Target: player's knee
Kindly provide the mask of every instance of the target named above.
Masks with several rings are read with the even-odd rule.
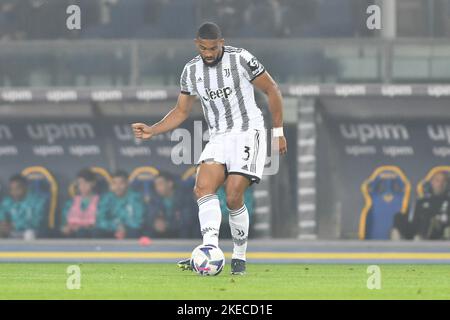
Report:
[[[239,192],[237,192],[233,190],[228,190],[228,192],[226,192],[226,199],[227,207],[230,209],[235,210],[241,208],[243,204],[243,195]]]
[[[196,184],[193,190],[196,197],[196,199],[198,199],[206,195],[214,193],[214,192],[209,189],[211,188],[209,188],[205,185],[200,184]]]

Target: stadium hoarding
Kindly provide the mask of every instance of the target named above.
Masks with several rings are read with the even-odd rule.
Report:
[[[0,88],[0,102],[7,103],[42,102],[56,103],[71,102],[110,102],[133,101],[137,102],[162,101],[169,99],[175,99],[179,93],[179,88],[175,86],[167,87],[86,87],[64,88]],[[345,97],[362,96],[367,97],[371,96],[390,97],[415,97],[420,96],[440,98],[450,96],[450,84],[293,84],[289,85],[280,85],[283,95],[295,97],[319,97],[328,96]]]
[[[102,164],[106,162],[106,153],[101,138],[101,132],[93,119],[80,118],[76,119],[53,118],[25,119],[9,119],[0,120],[0,163],[3,178],[6,173],[19,172],[26,166],[41,165],[51,166],[55,172],[70,172],[75,168]]]

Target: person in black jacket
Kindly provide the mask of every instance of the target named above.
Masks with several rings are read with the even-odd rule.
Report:
[[[394,218],[393,224],[393,228],[391,232],[391,240],[406,239],[413,239],[417,240],[428,239],[450,239],[450,199],[448,191],[449,179],[447,173],[443,171],[439,171],[433,175],[430,181],[431,189],[431,193],[417,200],[413,209],[412,219],[409,218],[407,214],[397,213]]]
[[[444,237],[448,237],[448,230],[450,226],[449,220],[450,216],[450,198],[448,194],[448,176],[445,172],[441,171],[433,175],[430,181],[432,192],[432,194],[417,201],[412,222],[415,233],[414,238],[418,240],[423,239],[443,239]]]

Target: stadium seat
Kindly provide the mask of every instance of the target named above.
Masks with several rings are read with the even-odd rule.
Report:
[[[187,187],[194,187],[196,175],[196,167],[194,166],[192,167],[191,167],[184,172],[181,177],[182,184]]]
[[[57,206],[58,192],[58,185],[54,177],[46,168],[39,166],[33,166],[25,168],[22,172],[22,175],[26,177],[29,182],[29,190],[34,193],[40,196],[45,198],[46,202],[46,210],[48,213],[48,222],[43,221],[43,225],[41,227],[40,232],[44,233],[50,229],[54,229],[55,225],[55,218]]]
[[[111,183],[112,179],[111,175],[109,173],[106,169],[99,167],[91,167],[90,170],[95,173],[95,174],[97,178],[97,183],[96,190],[100,195],[109,191],[109,187]],[[68,192],[70,196],[72,198],[77,194],[76,181],[74,181],[70,184]]]
[[[422,180],[417,184],[416,191],[417,196],[419,199],[429,195],[431,195],[431,188],[430,181],[433,176],[437,173],[442,171],[448,174],[450,174],[450,166],[437,166],[432,168]]]
[[[154,194],[153,184],[154,178],[160,173],[156,168],[149,166],[144,166],[140,167],[134,169],[130,174],[129,179],[130,187],[135,191],[140,193],[143,197],[145,203],[148,204],[152,198]]]
[[[391,230],[393,223],[394,215],[399,212],[407,214],[408,207],[411,191],[410,182],[400,168],[395,166],[381,166],[374,170],[370,177],[362,184],[361,189],[365,201],[365,205],[361,213],[359,229],[359,239],[374,239],[385,240],[389,239]]]

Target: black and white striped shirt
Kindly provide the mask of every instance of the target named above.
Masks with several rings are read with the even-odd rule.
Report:
[[[264,66],[250,53],[246,49],[225,46],[220,61],[214,66],[205,66],[200,54],[186,64],[181,75],[180,85],[182,94],[197,95],[201,102],[205,118],[209,128],[210,135],[227,132],[242,132],[251,129],[264,129],[264,120],[260,109],[256,104],[252,82],[257,77],[266,71]]]

